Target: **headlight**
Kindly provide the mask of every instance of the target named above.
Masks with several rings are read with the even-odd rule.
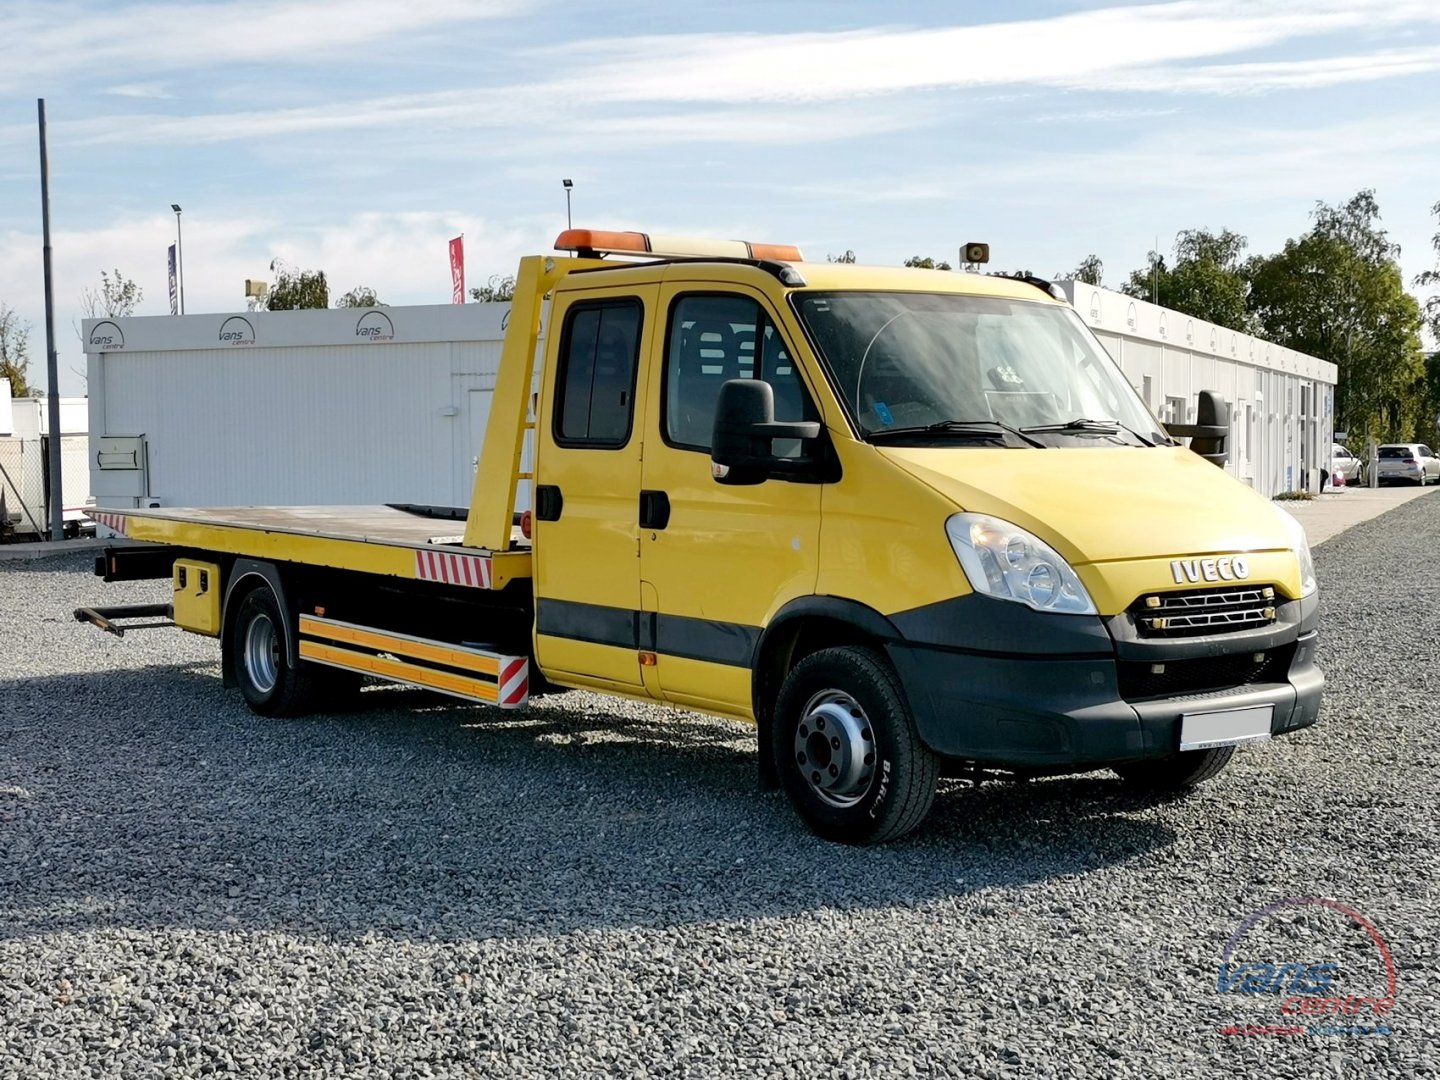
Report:
[[[1035,610],[1069,614],[1096,614],[1095,605],[1073,569],[1046,543],[1027,531],[1000,519],[977,513],[957,513],[946,521],[946,531],[966,577],[976,592],[1026,604]]]
[[[1290,535],[1290,545],[1299,565],[1301,584],[1301,598],[1308,596],[1317,591],[1318,586],[1313,560],[1305,530],[1298,520],[1285,511],[1277,507],[1276,511],[1284,520]]]

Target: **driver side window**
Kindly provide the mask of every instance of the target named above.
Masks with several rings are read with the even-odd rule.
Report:
[[[819,420],[818,414],[779,330],[756,301],[737,295],[697,294],[682,297],[673,305],[665,357],[662,424],[666,443],[681,449],[710,452],[715,412],[721,385],[732,379],[761,379],[772,385],[777,421]],[[774,452],[781,457],[800,457],[803,445],[797,440],[775,443]]]

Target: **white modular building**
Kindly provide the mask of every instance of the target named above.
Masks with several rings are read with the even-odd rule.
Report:
[[[11,381],[0,378],[0,539],[31,539],[49,534],[48,493],[51,487],[50,464],[47,444],[50,434],[48,399],[38,397],[10,398]],[[85,398],[60,398],[62,516],[68,533],[84,525],[86,505],[90,495],[87,428],[87,404]]]
[[[449,305],[207,314],[86,320],[83,326],[87,356],[93,488],[99,506],[200,506],[413,503],[467,507],[498,368],[509,304]]]
[[[1075,281],[1057,283],[1161,421],[1179,423],[1194,423],[1197,395],[1202,389],[1217,392],[1229,405],[1231,425],[1226,470],[1268,497],[1286,491],[1317,487],[1321,470],[1329,468],[1334,422],[1334,394],[1338,368],[1332,363],[1117,292]]]

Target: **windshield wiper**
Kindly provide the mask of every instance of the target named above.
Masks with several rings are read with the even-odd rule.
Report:
[[[1031,437],[1023,430],[998,421],[988,420],[946,420],[924,425],[918,425],[884,429],[867,432],[867,439],[873,441],[878,436],[888,437],[898,435],[935,434],[944,433],[989,438],[998,438],[1004,433],[1010,434],[1032,447],[1047,448],[1045,444]]]
[[[1028,426],[1022,430],[1030,434],[1057,433],[1081,433],[1090,432],[1098,434],[1117,434],[1121,431],[1125,431],[1147,446],[1155,446],[1154,442],[1120,422],[1112,419],[1098,420],[1083,418],[1076,418],[1060,424]]]

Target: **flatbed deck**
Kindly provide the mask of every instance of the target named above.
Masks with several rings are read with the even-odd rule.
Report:
[[[90,514],[100,524],[127,538],[241,556],[340,568],[467,587],[501,589],[512,580],[531,576],[531,556],[528,548],[503,552],[462,546],[465,520],[424,515],[390,506],[319,506],[102,509]]]

